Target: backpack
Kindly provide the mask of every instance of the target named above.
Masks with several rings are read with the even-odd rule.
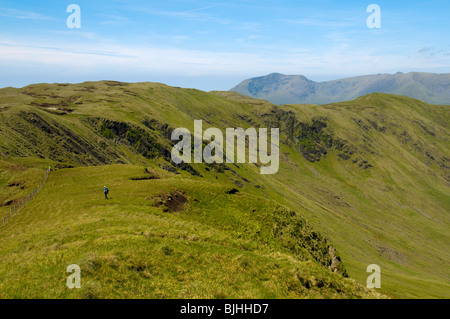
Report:
[[[107,188],[105,188],[104,192],[107,193],[109,192],[109,189]]]

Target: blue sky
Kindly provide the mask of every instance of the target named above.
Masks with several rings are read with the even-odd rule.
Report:
[[[33,1],[0,0],[0,87],[13,86],[19,87],[33,83],[50,82],[80,82],[106,79],[133,82],[145,81],[162,82],[170,85],[197,88],[203,90],[227,90],[244,79],[276,72],[287,74],[301,74],[318,81],[368,74],[418,71],[423,72],[450,73],[450,0],[423,1],[338,0],[208,1],[195,0],[179,1],[107,0]],[[66,22],[68,15],[66,9],[69,4],[78,4],[81,9],[81,29],[68,29]],[[370,15],[365,9],[373,3],[381,7],[381,29],[369,29],[365,22]]]

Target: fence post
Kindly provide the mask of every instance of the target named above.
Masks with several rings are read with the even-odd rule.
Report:
[[[14,212],[11,205],[9,213],[2,217],[2,221],[3,225],[7,224],[12,218],[18,214],[19,214],[20,210],[24,208],[26,204],[34,198],[40,191],[44,185],[46,181],[51,170],[51,169],[50,165],[46,170],[45,177],[44,175],[44,180],[40,183],[38,184],[36,188],[32,190],[32,192],[27,195],[23,198],[18,200],[16,205],[14,205]]]

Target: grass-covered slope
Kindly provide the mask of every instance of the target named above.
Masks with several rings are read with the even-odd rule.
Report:
[[[1,230],[0,297],[51,298],[222,298],[377,297],[357,283],[329,270],[314,259],[302,243],[306,239],[318,246],[331,247],[294,212],[269,200],[244,192],[232,193],[226,183],[204,181],[200,178],[169,173],[157,167],[147,168],[129,165],[108,166],[62,169],[52,173],[41,193],[9,224]],[[64,269],[72,263],[81,266],[82,288],[71,291],[65,285],[67,274]],[[98,183],[107,183],[111,190],[109,201],[105,200]],[[158,178],[147,179],[150,173]]]
[[[382,94],[367,95],[354,101],[320,106],[308,105],[274,106],[262,100],[255,100],[230,92],[204,92],[150,83],[131,84],[106,81],[77,84],[41,84],[18,89],[0,89],[0,153],[2,157],[0,183],[0,214],[38,183],[48,165],[55,169],[41,192],[20,214],[0,230],[0,297],[255,297],[375,297],[343,275],[347,274],[365,287],[368,264],[379,264],[382,271],[382,293],[395,297],[449,297],[450,291],[448,280],[449,242],[449,107],[431,105],[406,97]],[[209,165],[204,164],[174,165],[170,160],[170,134],[175,127],[186,127],[192,131],[194,119],[203,119],[203,128],[254,127],[281,127],[280,171],[274,175],[261,175],[258,166],[245,164]],[[71,263],[80,264],[85,285],[81,290],[69,292],[65,286],[65,268]],[[112,200],[104,201],[102,191],[104,185],[110,186]]]

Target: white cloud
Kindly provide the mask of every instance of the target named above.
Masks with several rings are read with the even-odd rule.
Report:
[[[39,13],[28,11],[20,10],[12,8],[6,8],[2,7],[1,9],[0,7],[0,16],[8,17],[13,18],[20,19],[41,20],[52,20],[53,18],[43,15]]]
[[[326,18],[320,18],[322,19],[314,18],[305,18],[301,19],[283,19],[278,21],[289,24],[296,25],[310,26],[317,27],[334,28],[349,27],[354,27],[356,23],[353,21],[333,21]]]
[[[160,10],[147,7],[128,5],[124,6],[123,8],[128,11],[142,12],[146,13],[150,15],[161,16],[171,18],[191,20],[197,22],[206,22],[218,24],[230,24],[232,21],[229,19],[220,18],[210,13],[206,12],[209,9],[221,6],[224,4],[217,4],[198,8],[195,8],[190,10],[178,11]]]
[[[161,78],[174,77],[243,77],[262,75],[274,72],[289,74],[302,74],[314,80],[331,79],[335,77],[414,70],[442,70],[439,72],[449,72],[450,57],[443,53],[437,56],[431,56],[413,52],[409,56],[389,54],[383,55],[374,53],[369,50],[358,50],[346,44],[335,45],[328,50],[319,52],[309,49],[288,50],[277,53],[270,52],[270,57],[263,52],[253,53],[219,52],[181,49],[177,48],[143,47],[106,44],[94,49],[85,44],[68,44],[58,46],[44,46],[10,41],[5,43],[0,43],[0,70],[8,70],[23,78],[50,77],[57,82],[63,77],[66,81],[72,75],[75,79],[105,78],[131,81],[135,78],[147,79],[150,74],[154,80],[156,75]],[[3,78],[8,79],[8,72],[3,72]],[[47,74],[42,74],[42,70],[46,70]]]

